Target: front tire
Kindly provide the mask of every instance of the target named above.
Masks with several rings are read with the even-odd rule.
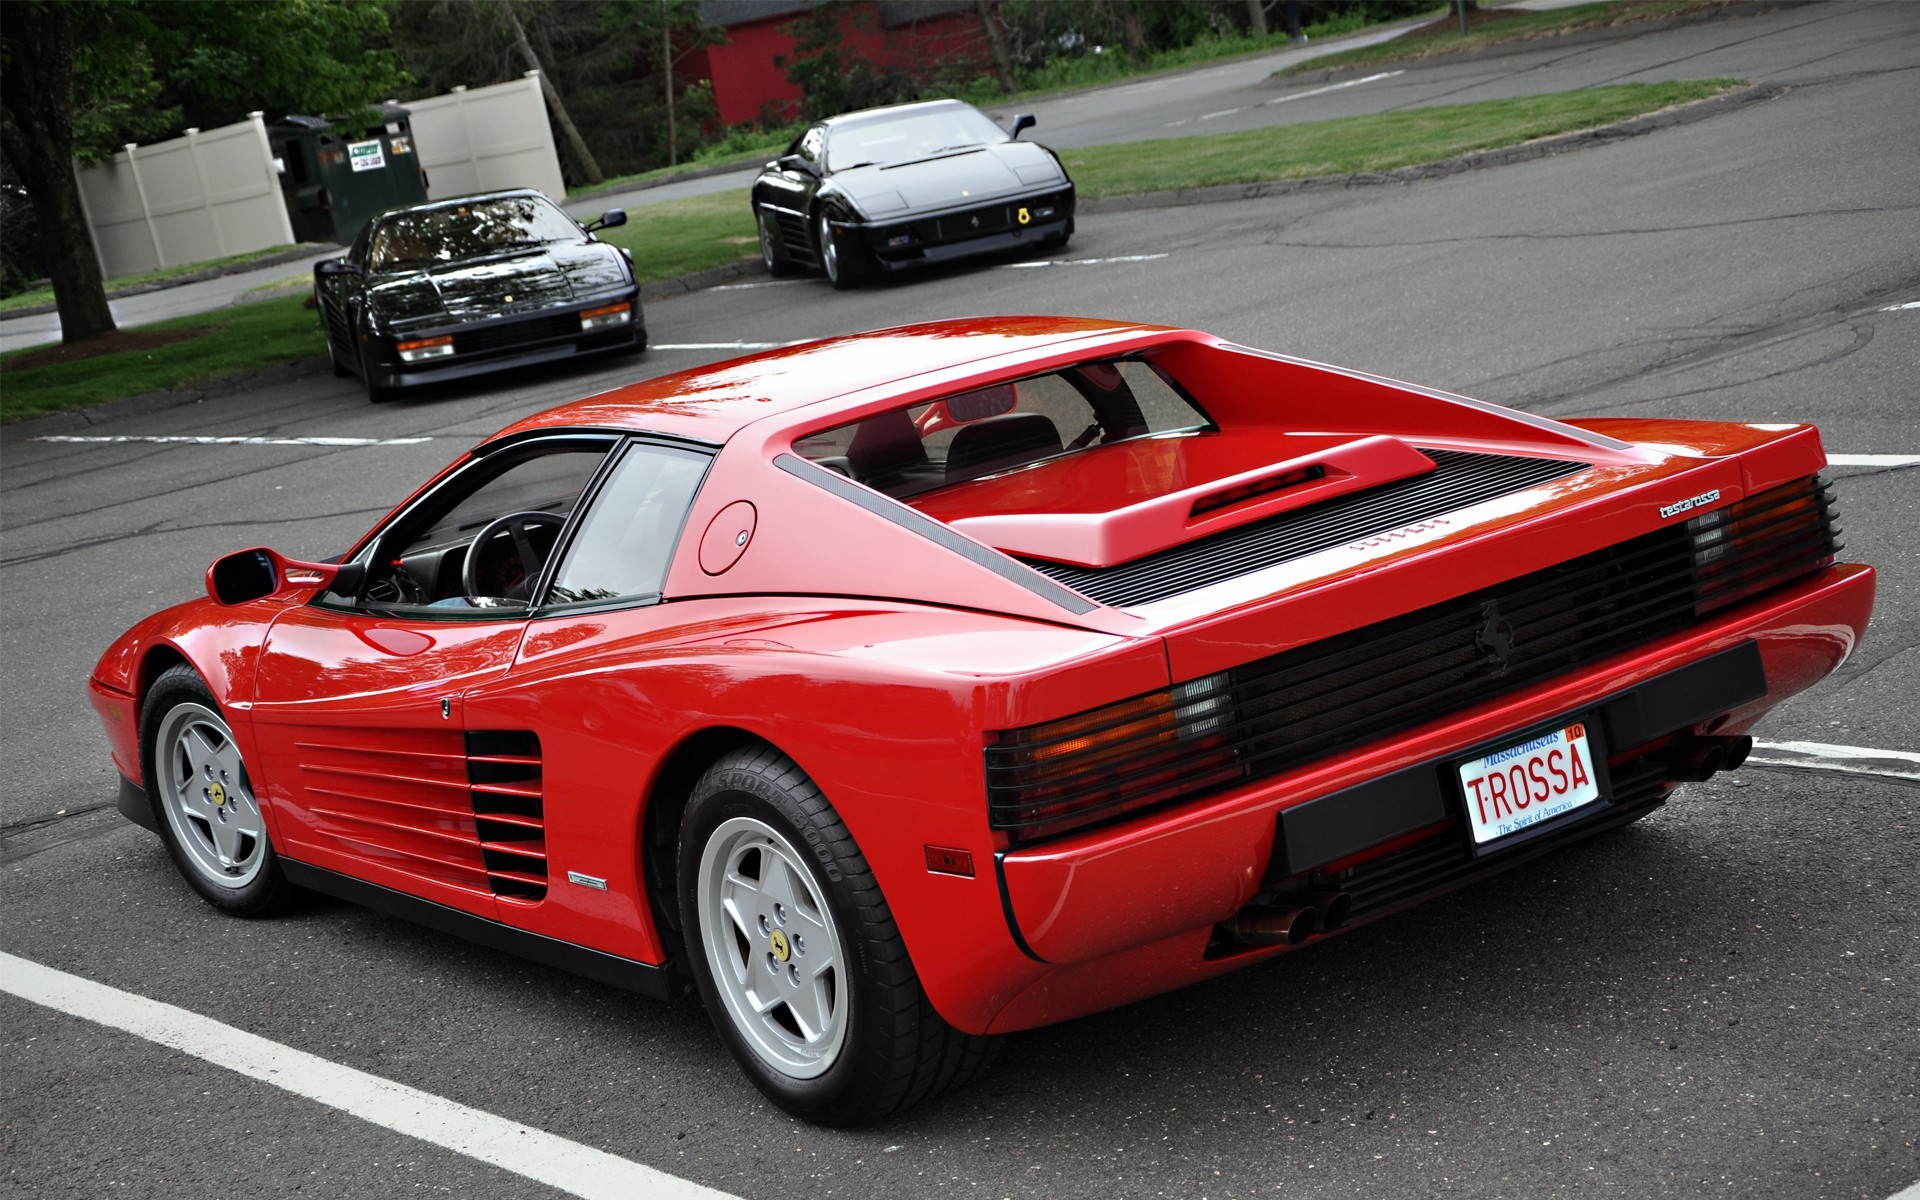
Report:
[[[370,403],[383,403],[393,399],[397,393],[395,389],[378,385],[374,381],[374,368],[369,351],[363,350],[360,358],[362,375]]]
[[[822,209],[815,215],[815,236],[817,252],[822,269],[829,283],[837,290],[847,290],[857,285],[865,274],[850,248],[843,251],[829,224],[827,213]]]
[[[285,908],[297,891],[285,877],[272,846],[249,775],[230,730],[206,684],[192,668],[180,664],[158,677],[142,705],[142,725],[147,787],[165,841],[178,869],[196,891],[222,912],[244,917],[268,916]]]
[[[894,920],[864,857],[826,798],[793,761],[766,746],[737,750],[712,766],[695,787],[682,824],[678,853],[679,906],[693,980],[724,1042],[758,1088],[785,1111],[825,1125],[852,1126],[876,1122],[973,1076],[990,1061],[995,1042],[955,1030],[937,1014],[923,992]]]

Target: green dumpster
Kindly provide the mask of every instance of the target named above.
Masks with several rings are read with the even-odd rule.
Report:
[[[282,190],[297,241],[351,243],[370,216],[394,207],[427,200],[426,176],[413,141],[409,110],[394,103],[377,108],[378,122],[291,115],[267,127],[279,170]]]

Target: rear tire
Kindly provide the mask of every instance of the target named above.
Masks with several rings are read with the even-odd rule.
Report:
[[[935,1011],[923,991],[889,908],[860,850],[827,800],[796,764],[768,746],[738,749],[712,765],[695,787],[682,822],[678,851],[678,902],[691,976],[721,1037],[754,1084],[772,1101],[795,1116],[830,1126],[855,1126],[877,1122],[974,1076],[990,1062],[998,1042],[952,1029]]]
[[[794,267],[787,257],[778,232],[776,220],[764,211],[756,209],[756,220],[763,264],[770,275],[777,278],[794,274]]]
[[[262,917],[282,911],[299,892],[286,878],[269,838],[247,769],[217,703],[201,677],[190,667],[181,663],[158,677],[142,705],[142,745],[147,788],[166,844],[180,873],[214,907],[237,917]]]

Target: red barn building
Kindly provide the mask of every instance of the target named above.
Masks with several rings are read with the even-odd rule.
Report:
[[[980,6],[970,0],[703,0],[698,9],[702,19],[725,30],[726,43],[699,48],[689,57],[686,73],[711,80],[719,122],[730,125],[769,115],[788,119],[797,113],[802,91],[788,80],[781,62],[792,61],[795,42],[788,28],[797,18],[825,6],[839,10],[844,49],[879,67],[923,69],[945,64],[963,64],[988,70],[991,57]]]

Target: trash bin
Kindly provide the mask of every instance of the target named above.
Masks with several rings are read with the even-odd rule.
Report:
[[[379,122],[373,125],[292,114],[267,128],[293,230],[298,241],[351,243],[370,216],[394,207],[427,200],[426,176],[413,142],[409,109],[390,103],[378,107]]]

